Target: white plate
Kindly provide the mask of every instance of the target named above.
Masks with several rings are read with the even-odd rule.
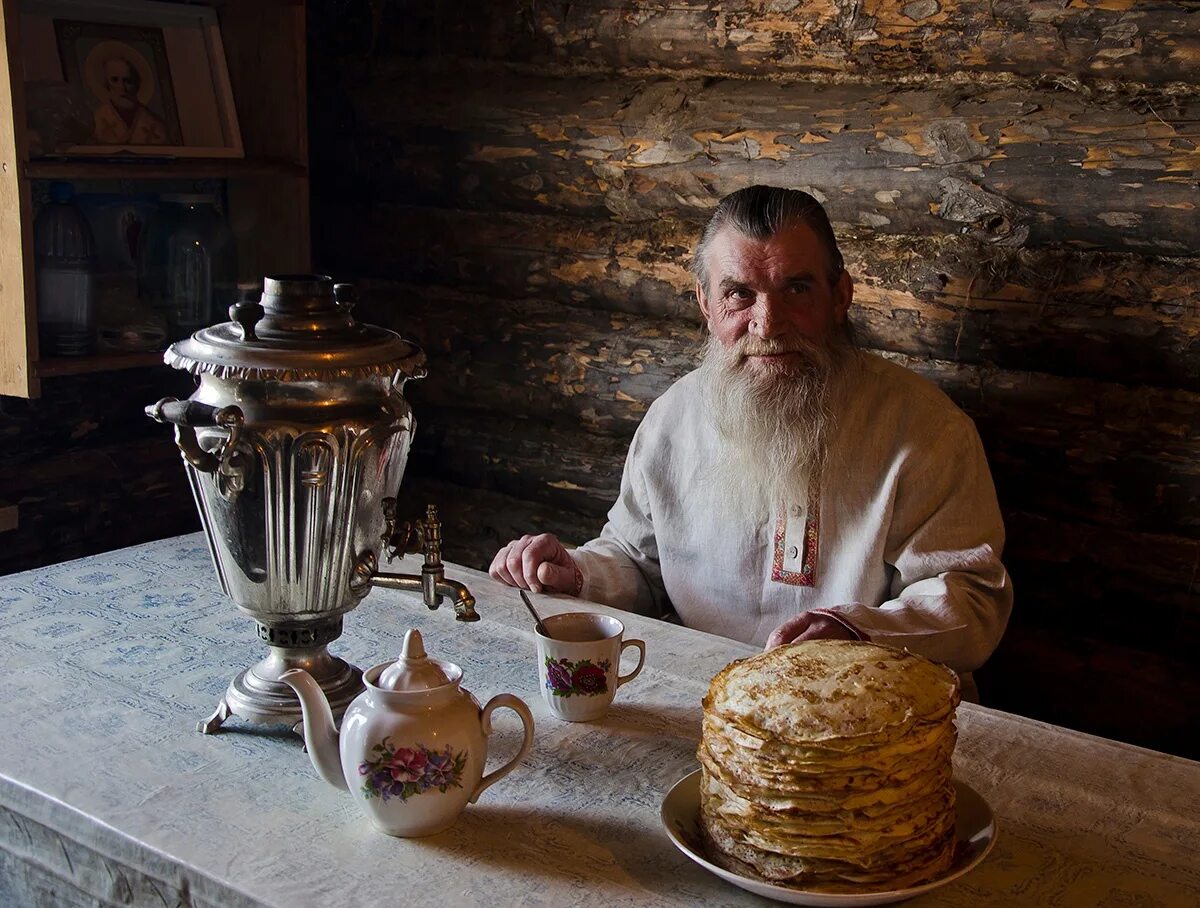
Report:
[[[730,883],[756,894],[790,904],[836,908],[883,905],[900,901],[931,891],[961,877],[981,862],[994,846],[997,835],[996,821],[986,801],[968,785],[956,779],[956,836],[959,845],[953,863],[944,876],[920,885],[900,890],[842,894],[801,890],[742,876],[711,863],[704,855],[699,828],[700,799],[699,794],[700,771],[696,770],[676,783],[665,797],[661,810],[661,818],[668,835],[677,848],[696,863]]]

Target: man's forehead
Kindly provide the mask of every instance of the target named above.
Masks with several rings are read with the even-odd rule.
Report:
[[[816,272],[822,269],[827,254],[818,236],[807,224],[798,223],[783,228],[769,237],[758,239],[745,235],[732,226],[726,226],[714,238],[709,250],[708,266],[711,278],[720,279],[761,272],[793,274],[808,271]]]

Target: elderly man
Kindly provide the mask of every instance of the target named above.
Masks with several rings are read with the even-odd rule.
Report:
[[[854,290],[826,214],[816,199],[803,192],[755,186],[723,198],[704,232],[693,261],[697,296],[711,336],[700,367],[677,382],[650,407],[631,444],[618,499],[599,538],[569,552],[553,535],[525,536],[499,550],[490,575],[513,586],[571,594],[643,614],[661,614],[672,607],[686,626],[770,647],[795,640],[826,638],[865,639],[911,649],[966,674],[990,656],[1006,626],[1012,603],[1011,583],[1000,560],[1004,531],[985,455],[972,421],[932,384],[899,366],[854,348],[846,317]]]

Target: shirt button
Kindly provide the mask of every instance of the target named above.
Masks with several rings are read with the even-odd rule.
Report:
[[[790,559],[795,559],[798,557],[799,551],[797,546],[793,545],[788,548],[787,554]]]

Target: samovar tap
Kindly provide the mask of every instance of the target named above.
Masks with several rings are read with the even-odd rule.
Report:
[[[421,541],[424,559],[420,575],[390,574],[375,571],[375,560],[372,555],[356,569],[353,582],[364,595],[367,589],[372,586],[422,593],[423,601],[430,610],[438,609],[445,596],[451,600],[456,614],[456,620],[470,622],[479,620],[480,616],[475,610],[475,599],[462,582],[446,579],[441,554],[442,545],[441,524],[435,505],[427,505],[425,518],[410,523],[398,524],[396,499],[387,497],[383,502],[386,525],[383,541],[388,561],[406,554],[408,546],[418,536]]]

